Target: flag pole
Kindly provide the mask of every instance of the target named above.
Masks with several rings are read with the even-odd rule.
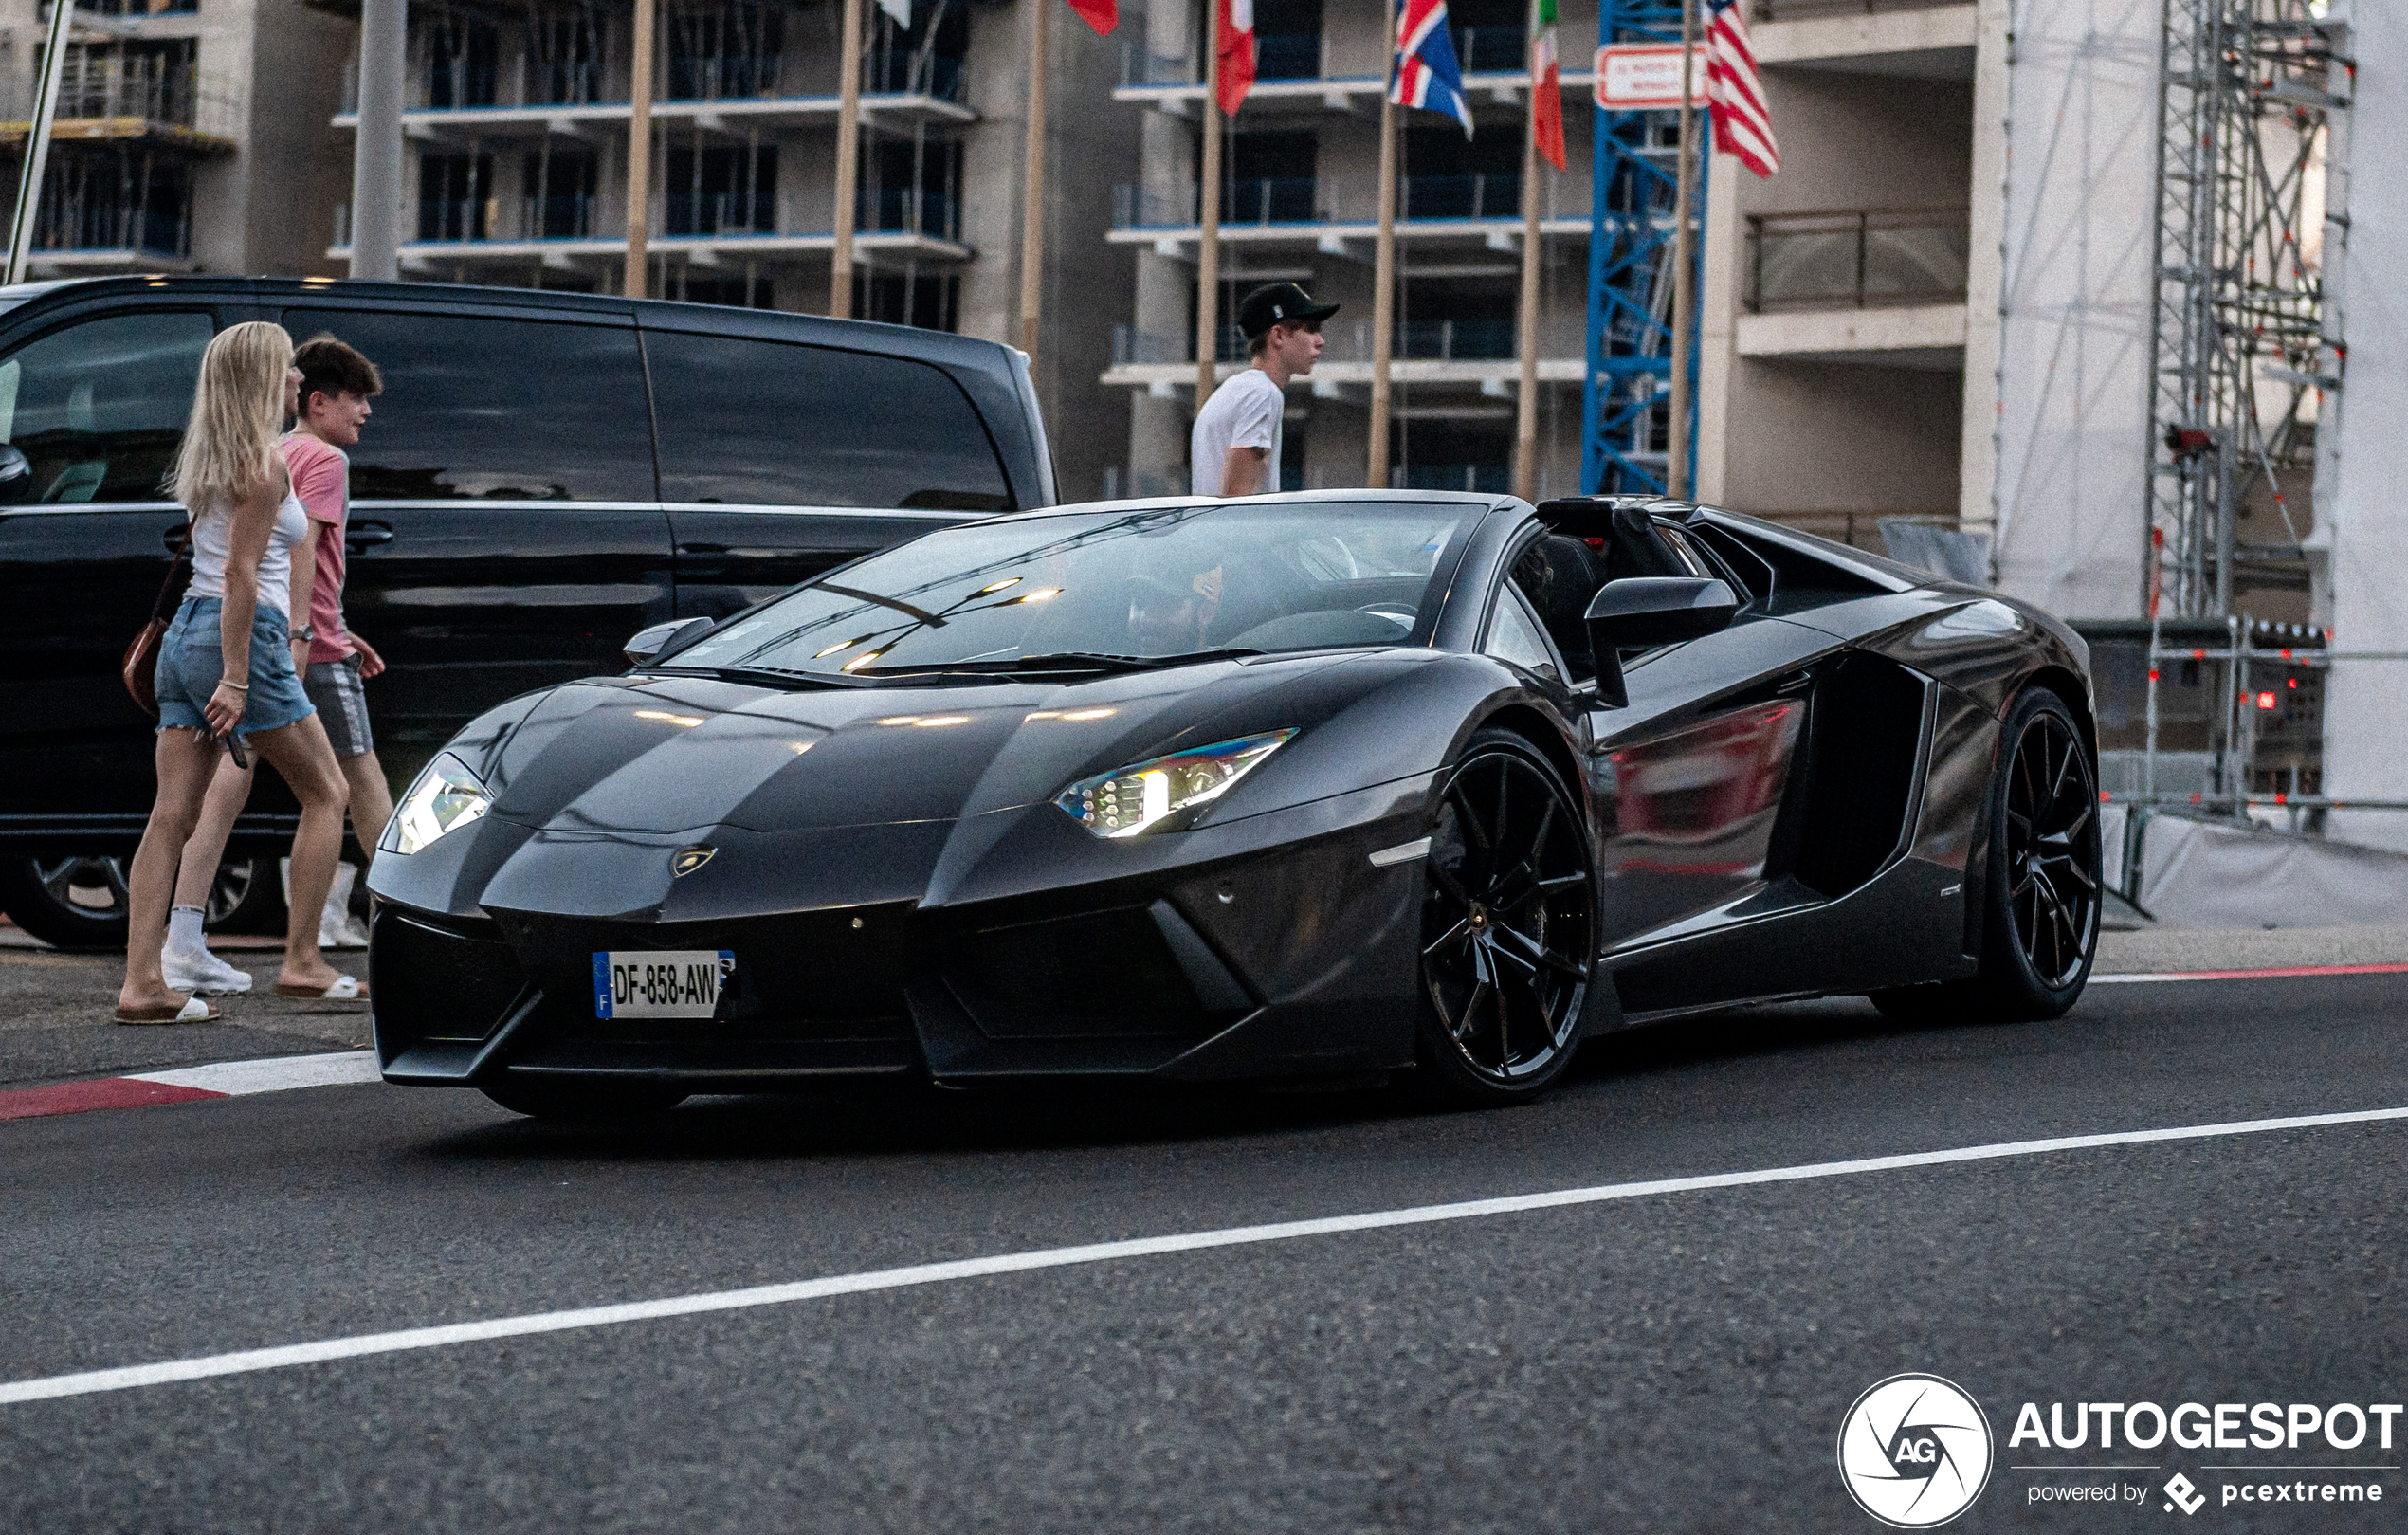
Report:
[[[1033,358],[1037,351],[1042,308],[1049,59],[1050,0],[1032,0],[1030,72],[1024,159],[1023,218],[1019,302],[1021,320],[1021,349]]]
[[[1371,390],[1367,483],[1370,488],[1386,489],[1389,482],[1390,411],[1396,272],[1396,154],[1394,43],[1392,39],[1389,85],[1383,92],[1379,127],[1378,219],[1376,246]]]
[[[862,36],[864,24],[862,0],[843,0],[840,44],[840,82],[835,174],[834,244],[831,260],[830,315],[838,318],[850,318],[853,308],[855,227],[857,214]]]
[[[1222,122],[1217,95],[1220,78],[1218,40],[1218,6],[1226,0],[1213,0],[1207,24],[1205,91],[1202,105],[1201,167],[1199,173],[1199,234],[1196,338],[1197,369],[1195,408],[1199,414],[1216,388],[1218,338],[1218,266],[1221,215]]]
[[[1540,15],[1545,0],[1531,0],[1529,109],[1521,192],[1523,206],[1523,239],[1518,335],[1519,367],[1516,446],[1513,478],[1515,495],[1535,503],[1537,475],[1538,364],[1537,356],[1541,270],[1540,169],[1540,92],[1546,86],[1539,72]]]
[[[656,15],[655,0],[634,0],[631,44],[627,227],[628,251],[623,283],[626,297],[646,298],[648,274],[648,213],[652,98]]]
[[[1670,419],[1667,484],[1668,495],[1686,499],[1690,493],[1691,319],[1694,298],[1691,214],[1697,168],[1693,117],[1692,71],[1696,39],[1696,0],[1682,0],[1682,93],[1679,121],[1674,244],[1673,330],[1671,343]]]

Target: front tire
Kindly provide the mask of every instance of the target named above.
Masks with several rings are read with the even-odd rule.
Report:
[[[41,941],[63,949],[123,948],[127,941],[129,898],[126,881],[131,856],[65,853],[7,859],[0,868],[0,904],[19,927]]]
[[[548,1122],[588,1124],[611,1124],[666,1113],[689,1095],[677,1088],[602,1083],[530,1083],[509,1082],[482,1088],[485,1096],[497,1105],[515,1113]]]
[[[1988,854],[1982,884],[1983,908],[1980,970],[1972,980],[1872,993],[1871,999],[1889,1017],[1913,1024],[1972,1017],[1987,1021],[2039,1021],[2060,1016],[2073,1006],[2087,984],[2099,931],[2103,857],[2094,767],[2073,715],[2055,692],[2035,685],[2018,696],[2001,733],[2000,776],[1991,795]]]
[[[1476,733],[1446,780],[1425,866],[1418,1053],[1424,1081],[1446,1102],[1493,1107],[1534,1098],[1559,1077],[1574,1054],[1596,948],[1596,879],[1588,831],[1577,799],[1548,760],[1518,734],[1492,730]]]

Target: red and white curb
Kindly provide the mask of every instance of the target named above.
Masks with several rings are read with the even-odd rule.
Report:
[[[339,1052],[237,1061],[11,1090],[0,1090],[0,1121],[116,1108],[208,1100],[307,1087],[370,1083],[380,1079],[374,1051],[359,1050]]]
[[[2148,972],[2090,976],[2089,985],[2102,984],[2327,977],[2336,976],[2408,974],[2408,963],[2364,963],[2173,972]]]

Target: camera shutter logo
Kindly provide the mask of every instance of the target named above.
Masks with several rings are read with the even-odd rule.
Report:
[[[1903,1374],[1879,1381],[1859,1397],[1844,1417],[1838,1442],[1838,1461],[1844,1483],[1858,1505],[1879,1522],[1898,1528],[1922,1529],[1946,1524],[1974,1503],[1990,1478],[1996,1445],[1985,1415],[1972,1397],[1952,1382],[1933,1375]]]

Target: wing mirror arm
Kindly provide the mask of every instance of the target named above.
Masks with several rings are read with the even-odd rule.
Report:
[[[1619,653],[1625,649],[1647,649],[1703,637],[1726,628],[1737,614],[1738,601],[1729,585],[1718,579],[1695,577],[1627,577],[1604,583],[1584,614],[1596,667],[1596,691],[1601,707],[1627,707],[1630,700]]]
[[[715,621],[705,616],[648,626],[631,637],[623,648],[623,653],[631,667],[651,665],[664,654],[710,631],[715,626]]]

